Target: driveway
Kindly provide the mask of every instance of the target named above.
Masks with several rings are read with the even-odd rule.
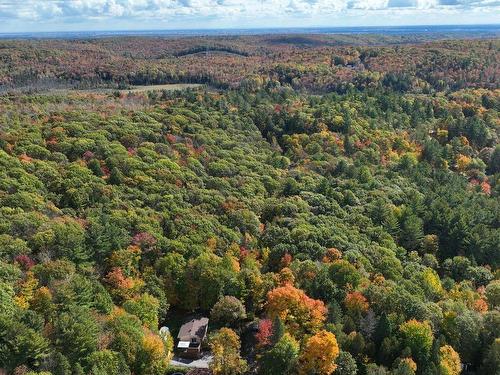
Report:
[[[203,369],[209,368],[209,365],[212,361],[213,357],[211,354],[207,353],[203,353],[201,357],[198,359],[191,359],[181,358],[179,357],[174,355],[173,359],[170,361],[170,365],[175,366],[183,366],[193,368],[205,368]]]

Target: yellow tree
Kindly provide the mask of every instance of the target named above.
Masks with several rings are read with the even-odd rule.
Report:
[[[306,342],[299,360],[299,374],[304,375],[314,374],[321,375],[329,375],[337,368],[335,361],[339,354],[339,349],[336,338],[334,334],[324,330],[322,330],[309,338]]]
[[[440,375],[456,375],[460,374],[461,370],[461,363],[459,355],[453,348],[453,347],[449,345],[445,345],[440,348],[439,355],[440,360],[439,367]]]
[[[228,328],[222,328],[211,337],[210,341],[210,345],[213,355],[213,360],[210,367],[214,375],[237,375],[242,374],[246,371],[247,367],[246,361],[241,358],[240,351],[241,344],[238,335],[232,330]]]
[[[427,297],[434,299],[441,297],[443,293],[443,289],[440,278],[434,270],[430,268],[426,268],[422,274],[422,284]]]
[[[170,354],[165,345],[165,343],[161,337],[146,330],[145,334],[143,338],[142,346],[137,363],[138,371],[143,374],[164,373],[169,364]]]
[[[51,314],[54,308],[52,301],[52,294],[49,288],[42,286],[35,291],[30,306],[33,310],[43,315],[47,319]]]
[[[19,291],[15,298],[15,302],[20,308],[24,309],[28,309],[33,298],[35,290],[38,285],[38,280],[34,276],[33,272],[28,271],[25,278],[19,285]]]

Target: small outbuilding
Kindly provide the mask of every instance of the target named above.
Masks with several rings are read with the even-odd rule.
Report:
[[[182,325],[179,331],[178,338],[177,350],[180,356],[187,358],[200,358],[202,343],[206,338],[209,319],[204,317],[199,319],[194,319]]]

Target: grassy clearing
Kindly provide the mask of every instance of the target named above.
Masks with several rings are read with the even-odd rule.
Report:
[[[130,92],[134,92],[159,91],[166,90],[171,91],[187,89],[192,88],[197,88],[203,86],[200,84],[191,84],[185,83],[187,84],[170,84],[156,85],[138,86],[134,86],[129,89],[120,90],[118,91],[127,93]]]
[[[176,84],[149,85],[131,86],[126,89],[122,89],[103,87],[79,89],[75,88],[62,88],[58,87],[52,88],[41,88],[25,87],[0,90],[0,95],[7,95],[15,93],[25,93],[23,94],[33,93],[45,95],[59,94],[64,95],[72,93],[82,93],[105,94],[113,93],[118,91],[123,94],[134,93],[138,93],[152,91],[161,91],[165,90],[170,91],[183,90],[193,88],[199,88],[205,86],[201,84],[183,83]]]

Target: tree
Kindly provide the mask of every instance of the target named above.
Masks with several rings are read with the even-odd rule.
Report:
[[[169,354],[166,349],[165,343],[161,337],[147,330],[144,335],[134,368],[134,372],[144,374],[164,374],[169,363]]]
[[[111,295],[113,296],[115,300],[122,301],[133,298],[135,294],[136,295],[143,285],[143,281],[139,279],[125,276],[123,270],[118,267],[114,267],[106,276],[105,281],[109,286],[109,290]]]
[[[40,334],[34,330],[28,327],[19,321],[4,317],[0,317],[0,364],[10,372],[18,366],[24,364],[38,369],[43,359],[48,355],[49,342]]]
[[[400,331],[403,337],[403,344],[410,349],[412,354],[418,363],[424,363],[429,358],[433,342],[433,336],[431,327],[428,321],[420,322],[414,319],[413,319],[400,325]]]
[[[70,306],[67,312],[63,312],[56,320],[54,324],[54,340],[59,350],[67,356],[69,360],[75,363],[80,361],[97,350],[100,329],[90,310],[86,308],[78,306]]]
[[[113,185],[119,185],[123,183],[124,178],[123,174],[117,167],[113,167],[111,170],[108,182]]]
[[[358,372],[358,370],[356,362],[352,355],[348,352],[344,351],[340,351],[339,355],[336,361],[337,366],[333,374],[336,375],[356,375]]]
[[[434,254],[434,255],[438,253],[439,247],[439,238],[437,235],[433,234],[428,234],[430,235],[425,235],[423,239],[422,249],[424,253]]]
[[[240,351],[241,344],[239,338],[235,332],[228,328],[222,328],[214,334],[210,339],[210,345],[213,356],[213,360],[210,367],[214,375],[235,375],[242,374],[246,371],[247,367],[246,361],[241,358]]]
[[[355,291],[346,295],[344,302],[348,312],[354,317],[358,318],[369,309],[369,304],[365,297],[359,292]]]
[[[268,315],[273,319],[278,316],[291,331],[297,336],[302,332],[315,332],[320,328],[325,318],[327,310],[323,302],[319,300],[315,300],[309,297],[300,289],[298,289],[288,283],[287,285],[273,289],[268,293],[266,306]]]
[[[284,374],[282,375],[290,374],[296,366],[296,362],[298,357],[299,346],[295,339],[288,334],[284,334],[276,344],[269,350],[264,353],[260,359],[259,374],[265,375]]]
[[[49,288],[45,287],[40,287],[42,288],[37,289],[34,293],[33,299],[31,303],[31,308],[35,311],[44,316],[47,321],[53,311],[54,307],[52,301],[52,294]]]
[[[0,281],[0,306],[2,306],[2,315],[6,317],[14,315],[18,308],[14,302],[15,294],[12,285]]]
[[[390,374],[388,370],[383,366],[379,366],[373,363],[371,363],[366,366],[366,375],[388,375]]]
[[[500,171],[500,145],[496,145],[489,162],[488,171],[488,173],[493,174],[499,173]]]
[[[109,347],[111,349],[122,354],[129,368],[134,370],[138,367],[137,362],[139,362],[140,354],[144,337],[144,330],[138,317],[127,313],[122,310],[108,321],[107,328],[112,334],[112,340]]]
[[[185,280],[185,291],[181,302],[184,308],[191,310],[199,307],[207,310],[213,307],[223,293],[226,283],[236,274],[236,270],[230,257],[220,257],[211,253],[204,253],[189,262],[185,271],[186,275]]]
[[[186,261],[182,255],[174,252],[167,254],[156,262],[155,267],[156,270],[163,280],[165,284],[165,292],[169,303],[173,305],[178,305],[182,291],[182,283],[186,265]]]
[[[158,321],[159,301],[154,297],[146,293],[140,296],[135,298],[131,300],[126,301],[123,305],[124,309],[131,314],[136,315],[141,321],[143,325],[151,329],[157,329],[158,325]]]
[[[52,374],[55,375],[71,375],[72,373],[71,369],[71,365],[68,360],[62,353],[58,352],[56,352],[51,359],[51,364],[50,369]]]
[[[277,315],[274,319],[272,323],[272,329],[271,342],[272,344],[276,344],[286,332],[286,329],[283,322],[279,316]]]
[[[486,290],[486,297],[488,301],[488,303],[491,309],[493,309],[496,307],[500,306],[500,280],[494,280],[487,285]]]
[[[54,304],[68,306],[73,304],[94,309],[101,313],[110,313],[113,306],[113,302],[109,294],[102,284],[95,279],[91,279],[79,274],[74,274],[64,282],[59,284],[57,288],[54,289]]]
[[[481,372],[485,374],[500,375],[500,338],[497,338],[488,349],[484,358],[483,363],[481,368],[483,372]]]
[[[404,213],[400,224],[401,228],[399,237],[401,243],[406,249],[411,250],[416,250],[420,248],[424,236],[423,231],[423,221],[417,216],[409,211]]]
[[[397,375],[415,375],[416,369],[417,371],[417,366],[414,361],[410,358],[404,358],[400,360],[399,360],[396,367],[392,372],[392,374]]]
[[[216,323],[225,324],[230,326],[234,326],[242,320],[246,318],[246,311],[243,305],[240,300],[235,297],[231,296],[225,296],[221,297],[213,307],[211,311],[211,317]]]
[[[348,284],[351,288],[355,288],[358,286],[361,279],[361,275],[355,267],[346,260],[337,260],[330,265],[329,269],[329,273],[330,277],[339,287],[344,288],[348,286]]]
[[[443,291],[441,281],[439,277],[435,271],[427,267],[422,273],[422,284],[425,293],[427,297],[431,300],[438,298],[442,295]]]
[[[273,333],[273,322],[269,319],[261,319],[258,324],[258,331],[255,335],[255,337],[257,341],[258,346],[263,347],[268,345],[271,344],[271,340]]]
[[[38,280],[34,277],[33,272],[29,271],[26,274],[25,279],[19,286],[19,290],[18,294],[14,299],[15,303],[22,309],[27,309],[32,301],[35,290],[38,284]]]
[[[125,375],[130,374],[130,371],[124,360],[123,356],[121,354],[108,350],[101,350],[93,353],[89,358],[89,362],[91,365],[90,375]]]
[[[439,369],[440,375],[459,375],[461,371],[461,363],[460,358],[457,352],[449,345],[445,345],[440,347],[439,354]]]
[[[449,343],[455,348],[460,355],[461,360],[466,363],[474,363],[478,360],[478,356],[481,344],[480,333],[482,325],[482,318],[480,314],[474,311],[465,309],[458,314],[451,312],[445,313],[445,319],[443,327]]]
[[[337,366],[335,362],[339,354],[339,349],[336,338],[334,334],[324,330],[322,330],[307,339],[299,359],[299,373],[306,375],[312,374],[321,375],[329,375],[335,370]]]

